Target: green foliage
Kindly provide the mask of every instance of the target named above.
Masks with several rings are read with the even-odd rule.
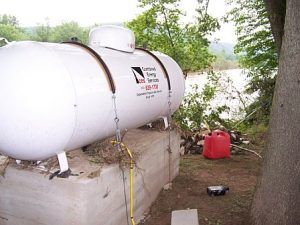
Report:
[[[202,91],[199,91],[199,87],[195,84],[192,88],[193,90],[187,95],[185,97],[182,104],[173,116],[174,122],[178,125],[184,130],[197,130],[205,123],[209,125],[213,129],[221,125],[227,127],[229,126],[228,121],[221,118],[220,115],[230,109],[225,105],[223,105],[216,107],[213,106],[212,102],[215,98],[219,90],[220,84],[219,82],[221,74],[210,72],[207,76],[208,81],[205,85]]]
[[[53,28],[52,29],[50,37],[50,41],[53,42],[58,42],[69,41],[71,37],[76,37],[83,43],[87,43],[88,41],[88,30],[87,28],[83,28],[78,25],[78,23],[74,22],[67,22],[69,23],[64,23],[60,25]],[[47,29],[46,30],[45,27],[42,30],[44,34]]]
[[[226,53],[226,52],[223,48],[222,51],[221,51],[217,53],[213,53],[216,55],[216,59],[213,63],[212,65],[214,70],[223,70],[234,69],[239,67],[238,62],[237,56],[236,58],[235,55]]]
[[[79,26],[77,22],[72,22],[64,23],[60,25],[54,27],[50,27],[48,19],[44,24],[40,24],[36,27],[34,27],[33,31],[26,33],[23,29],[18,26],[18,22],[16,17],[7,15],[0,16],[0,37],[6,38],[9,41],[15,41],[26,40],[30,39],[35,41],[46,42],[58,42],[67,41],[73,37],[77,37],[81,42],[86,43],[88,42],[88,36],[89,28],[84,28]]]
[[[16,17],[14,16],[9,15],[5,14],[4,15],[0,15],[0,24],[5,25],[10,25],[16,27],[18,27],[19,23]]]
[[[139,0],[140,4],[140,7],[147,8],[143,13],[136,18],[126,24],[129,28],[133,30],[136,36],[136,42],[137,46],[141,46],[153,50],[158,50],[172,57],[181,67],[185,72],[198,70],[208,68],[214,59],[213,55],[209,53],[208,48],[209,43],[207,36],[220,27],[219,26],[218,21],[214,18],[208,15],[206,10],[207,8],[208,1],[199,1],[199,6],[197,9],[197,16],[194,23],[182,24],[180,19],[185,16],[178,6],[180,0]]]
[[[150,9],[139,15],[134,19],[126,24],[128,27],[134,31],[136,40],[136,45],[151,49],[155,48],[158,43],[159,36],[155,29],[156,27],[156,14],[154,9]]]
[[[0,37],[6,38],[9,41],[24,40],[28,38],[28,36],[20,29],[11,25],[8,25],[0,24]]]
[[[249,93],[258,92],[259,96],[257,100],[246,109],[247,113],[251,113],[256,109],[256,113],[245,121],[251,124],[258,122],[263,122],[267,123],[269,118],[270,110],[275,83],[275,76],[277,69],[277,56],[275,43],[272,35],[270,26],[263,0],[228,0],[229,3],[235,6],[229,14],[229,19],[235,23],[236,28],[236,32],[238,36],[238,42],[234,49],[236,53],[240,54],[240,63],[242,67],[247,69],[248,75],[251,79],[250,83],[248,84],[247,91]]]
[[[272,73],[277,66],[277,58],[275,45],[266,11],[263,0],[230,0],[230,2],[236,4],[236,7],[230,12],[231,18],[235,23],[237,35],[238,35],[238,42],[235,48],[235,53],[241,54],[240,61],[242,65],[246,68],[250,68],[265,74]]]
[[[259,123],[261,124],[255,124],[251,126],[248,126],[244,124],[241,124],[237,127],[239,131],[252,135],[259,134],[263,134],[267,133],[267,126],[263,123]]]
[[[41,42],[49,42],[51,37],[52,28],[50,27],[49,22],[47,19],[45,24],[40,24],[35,28],[34,33],[32,36],[32,40],[38,41]]]
[[[16,17],[4,14],[5,15],[0,15],[0,37],[7,39],[9,41],[24,40],[28,38],[28,37],[21,28],[19,28],[17,19],[16,18]]]

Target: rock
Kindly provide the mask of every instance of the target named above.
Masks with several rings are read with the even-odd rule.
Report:
[[[189,209],[187,210],[180,210],[172,211],[171,225],[199,225],[198,214],[197,209]]]
[[[163,186],[163,190],[171,190],[172,188],[172,183],[169,183]]]

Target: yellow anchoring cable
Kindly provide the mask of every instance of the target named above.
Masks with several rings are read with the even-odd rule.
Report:
[[[134,214],[133,210],[134,204],[134,200],[133,183],[133,178],[134,174],[133,172],[134,166],[134,162],[132,153],[130,149],[126,147],[125,143],[114,141],[115,140],[111,141],[112,145],[116,146],[119,145],[122,150],[126,150],[127,153],[130,159],[130,212],[131,224],[134,225],[135,225]]]

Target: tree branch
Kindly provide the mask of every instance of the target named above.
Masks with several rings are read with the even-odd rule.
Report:
[[[162,14],[163,12],[166,27],[170,42],[171,46],[173,50],[174,55],[176,56],[175,46],[173,41],[173,37],[172,37],[168,21],[168,19],[166,14],[164,5],[162,5]]]
[[[245,148],[239,146],[234,144],[231,144],[232,147],[235,147],[240,149],[254,154],[260,158],[262,158],[262,156],[253,150],[252,150]]]

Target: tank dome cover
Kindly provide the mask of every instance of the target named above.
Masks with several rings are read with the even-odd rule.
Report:
[[[90,31],[89,38],[89,45],[92,47],[106,47],[122,51],[129,52],[134,52],[135,48],[135,38],[134,33],[130,30],[123,27],[117,26],[108,25],[106,26],[102,26],[94,28]]]

